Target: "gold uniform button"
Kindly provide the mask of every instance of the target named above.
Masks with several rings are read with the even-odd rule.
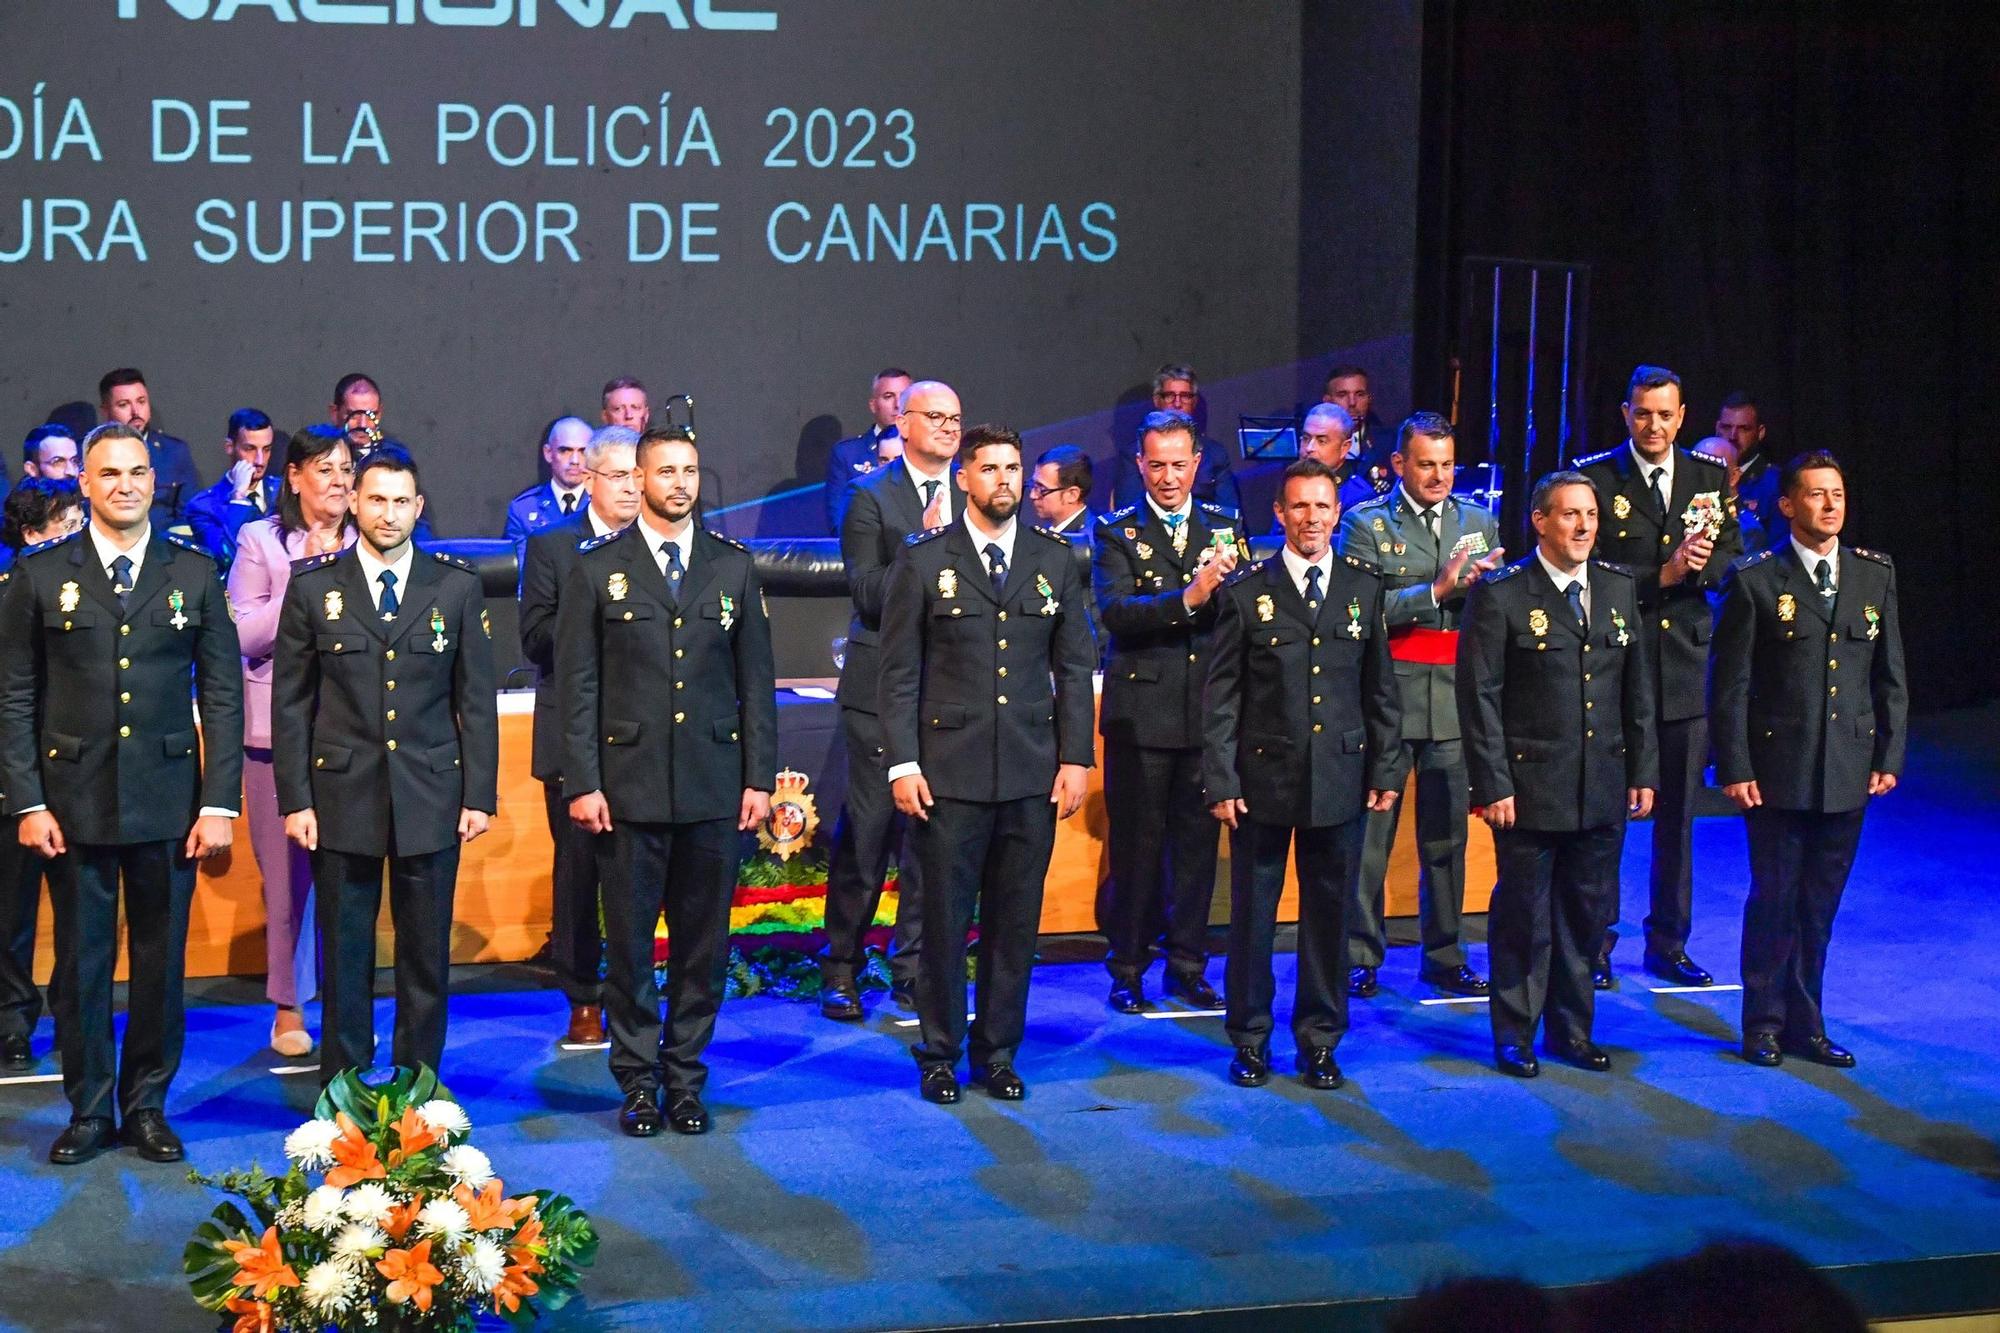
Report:
[[[52,759],[57,757],[59,752],[57,749],[51,749],[48,753],[48,757]]]
[[[122,725],[119,729],[120,738],[128,738],[132,735],[130,725]]]
[[[1837,643],[1839,637],[1837,632],[1829,635],[1829,641]]]
[[[325,761],[323,756],[315,757],[314,764],[315,768],[323,768]]]
[[[996,701],[998,705],[1005,705],[1008,701],[1007,696],[1003,695],[998,695]]]
[[[1184,572],[1183,577],[1183,583],[1187,584],[1191,583],[1192,575]]]
[[[118,664],[121,670],[130,668],[130,659],[126,657],[121,657]]]
[[[673,715],[673,719],[676,724],[681,724],[685,722],[685,712],[677,712]]]
[[[1669,545],[1671,542],[1670,535],[1664,534],[1661,537],[1661,541],[1663,545]]]
[[[673,622],[673,628],[679,628],[683,627],[684,621],[682,617],[676,617]]]
[[[998,621],[1005,622],[1008,618],[1008,613],[1003,610],[998,613]]]
[[[1594,701],[1586,701],[1586,710],[1590,710],[1594,708]]]
[[[1316,636],[1311,639],[1311,645],[1316,647],[1321,645],[1321,639]]]
[[[128,692],[121,692],[120,697],[120,702],[126,704],[131,703],[132,695]]]
[[[129,624],[120,624],[119,631],[122,636],[128,636],[131,632],[131,628]],[[70,622],[65,621],[65,629],[70,628]]]
[[[391,722],[394,722],[397,718],[397,712],[393,709],[389,709],[386,714],[386,719]]]
[[[397,750],[398,746],[398,741],[392,738],[387,741],[386,748],[392,752]]]
[[[1585,644],[1583,648],[1583,652],[1588,653],[1592,651],[1591,645]]]
[[[1314,665],[1311,669],[1311,674],[1316,675],[1321,674],[1322,668],[1318,665]]]
[[[1837,670],[1839,664],[1837,660],[1829,660],[1829,670]]]
[[[1592,679],[1591,673],[1585,672],[1582,677],[1582,680],[1587,683]]]
[[[397,682],[393,680],[389,680],[385,682],[385,690],[394,691],[397,686]]]
[[[1311,697],[1311,704],[1318,705],[1322,702],[1322,696],[1319,695],[1315,695]]]
[[[630,622],[634,618],[632,613],[629,609],[622,614],[622,620]]]
[[[1664,630],[1671,629],[1671,620],[1667,618],[1663,618],[1660,623],[1660,627]]]
[[[1319,733],[1323,731],[1323,725],[1319,723],[1314,723],[1312,729],[1314,733]]]
[[[1586,738],[1594,738],[1594,730],[1586,729]]]
[[[955,617],[962,615],[962,608],[954,606],[951,611],[951,614]]]
[[[1008,641],[1004,638],[1002,638],[997,641],[997,648],[1000,650],[1006,650],[1008,646]]]
[[[396,651],[393,649],[388,649],[385,655],[386,660],[393,661],[396,659]]]
[[[685,649],[676,648],[673,655],[677,659],[685,658]]]
[[[1008,673],[1008,669],[1004,666],[1000,666],[997,670],[998,676],[1002,678],[1006,677]]]
[[[1196,653],[1190,653],[1188,656],[1188,660],[1191,664],[1198,660]]]
[[[1829,696],[1832,697],[1837,696],[1838,691],[1838,687],[1829,685]]]

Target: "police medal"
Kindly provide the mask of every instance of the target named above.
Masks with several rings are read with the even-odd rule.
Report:
[[[619,571],[608,574],[606,589],[608,598],[613,602],[623,602],[629,594],[629,582],[625,573]]]
[[[1786,593],[1779,596],[1776,606],[1777,614],[1780,621],[1789,623],[1795,619],[1796,611],[1796,599],[1792,594]]]
[[[1268,595],[1260,595],[1256,600],[1256,608],[1260,622],[1270,623],[1274,617],[1274,606],[1273,599]]]
[[[445,636],[445,620],[439,608],[433,607],[430,613],[430,626],[433,631],[432,647],[435,652],[441,653],[445,651],[448,645],[448,641]]]
[[[331,621],[340,619],[344,611],[344,601],[343,594],[336,589],[325,593],[323,600],[323,611],[325,619]]]
[[[1879,628],[1880,616],[1876,607],[1872,605],[1866,605],[1863,612],[1865,620],[1868,622],[1867,639],[1873,640],[1879,637]]]
[[[73,613],[78,608],[80,601],[80,591],[79,584],[74,581],[66,581],[59,590],[59,609],[65,614]]]
[[[1351,639],[1360,640],[1363,636],[1363,631],[1361,623],[1361,610],[1358,599],[1351,599],[1347,608],[1349,621],[1345,631]]]
[[[1545,610],[1539,606],[1530,610],[1528,623],[1531,633],[1537,637],[1543,637],[1547,634],[1550,622]]]
[[[190,622],[184,611],[184,593],[178,588],[169,591],[168,602],[173,614],[169,622],[175,630],[185,629]]]
[[[735,619],[734,610],[734,602],[728,594],[720,594],[720,611],[719,622],[722,629],[726,632],[732,628]]]
[[[1054,599],[1052,586],[1045,574],[1038,573],[1036,577],[1036,589],[1045,599],[1040,611],[1043,616],[1052,616],[1059,610],[1060,604]]]

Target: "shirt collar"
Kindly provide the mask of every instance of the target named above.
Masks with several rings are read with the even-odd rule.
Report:
[[[414,562],[415,544],[406,542],[396,562],[385,564],[367,545],[356,541],[355,548],[367,584],[373,597],[379,598],[381,573],[387,568],[395,573],[395,585],[399,599],[407,594],[410,572]]]
[[[580,484],[574,487],[565,487],[552,479],[550,483],[551,491],[559,508],[563,497],[567,495],[577,495],[580,501],[587,499],[587,492],[585,484]]]
[[[586,505],[585,510],[587,516],[586,521],[593,536],[600,537],[622,530],[608,525],[603,521],[594,508]]]
[[[1400,483],[1398,488],[1401,492],[1404,504],[1412,513],[1420,516],[1427,512],[1426,507]],[[1428,508],[1441,513],[1444,501],[1440,501]]]
[[[1538,545],[1536,549],[1536,557],[1544,570],[1559,591],[1563,591],[1573,582],[1580,584],[1582,590],[1587,592],[1589,585],[1588,571],[1589,567],[1587,560],[1574,574],[1564,573],[1551,563]]]
[[[120,551],[92,524],[86,525],[100,565],[109,576],[112,563],[122,555],[130,560],[132,565],[132,577],[136,580],[151,538],[150,520],[140,530],[139,537],[130,550]]]
[[[969,508],[960,519],[982,561],[986,559],[986,545],[996,542],[1001,548],[1003,557],[1010,571],[1014,563],[1014,550],[1019,521],[1013,517],[1006,521],[998,535],[988,536],[973,525]]]
[[[657,563],[660,557],[660,549],[663,542],[672,541],[679,549],[683,569],[687,568],[690,562],[692,538],[694,524],[690,521],[677,538],[671,538],[648,522],[643,511],[637,521],[648,550]]]
[[[1308,561],[1292,549],[1288,543],[1282,549],[1281,556],[1285,567],[1295,587],[1304,595],[1308,569],[1319,568],[1322,572],[1322,596],[1328,584],[1333,554],[1331,546],[1315,561]]]
[[[1670,496],[1675,475],[1676,449],[1670,446],[1663,461],[1656,463],[1649,460],[1642,455],[1635,445],[1628,440],[1628,448],[1638,469],[1641,481],[1650,488],[1651,471],[1655,468],[1665,469],[1662,479],[1662,487]]]
[[[1176,510],[1170,511],[1161,508],[1148,492],[1145,498],[1148,506],[1162,521],[1163,525],[1172,526],[1166,523],[1171,515],[1178,514],[1184,520],[1191,515],[1193,504],[1192,493],[1188,496]]]
[[[1818,564],[1822,561],[1831,561],[1830,577],[1837,587],[1839,576],[1839,546],[1836,542],[1830,552],[1823,556],[1813,551],[1798,540],[1794,533],[1790,538],[1791,544],[1799,560],[1808,574],[1816,576]]]

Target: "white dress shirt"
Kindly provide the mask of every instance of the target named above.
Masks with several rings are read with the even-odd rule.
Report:
[[[1592,599],[1588,577],[1588,562],[1583,563],[1574,573],[1565,573],[1552,564],[1538,545],[1536,549],[1536,556],[1542,567],[1554,584],[1558,592],[1566,596],[1568,586],[1573,583],[1581,585],[1581,599],[1584,609],[1586,621],[1593,619]]]
[[[952,517],[952,487],[949,464],[935,476],[923,474],[912,458],[906,453],[903,460],[915,490],[920,509],[927,507],[925,496],[925,485],[933,481],[938,483],[940,526],[950,524]]]
[[[1661,471],[1659,492],[1665,496],[1667,505],[1671,507],[1673,491],[1677,450],[1670,446],[1663,460],[1657,463],[1648,460],[1637,448],[1628,441],[1628,447],[1639,469],[1641,482],[1650,491],[1652,487],[1654,469]]]
[[[1823,562],[1829,563],[1829,579],[1837,594],[1840,580],[1840,573],[1838,559],[1839,548],[1837,540],[1824,556],[1803,545],[1794,534],[1790,539],[1792,547],[1816,590],[1819,565]]]
[[[662,548],[664,544],[671,543],[678,548],[683,576],[689,567],[691,553],[693,524],[691,519],[684,524],[678,536],[670,536],[652,525],[642,514],[638,524],[652,559],[664,578],[669,564]]]
[[[576,496],[575,503],[567,512],[574,513],[576,506],[587,505],[589,497],[586,487],[581,484],[572,488],[567,488],[552,480],[550,484],[554,499],[554,504],[558,513],[565,513],[563,501],[566,496]]]
[[[1294,551],[1288,543],[1282,550],[1282,559],[1286,569],[1302,598],[1306,596],[1308,571],[1316,567],[1321,571],[1320,588],[1320,598],[1325,599],[1330,583],[1330,576],[1334,557],[1330,546],[1316,561],[1309,561]]]
[[[357,542],[355,548],[373,604],[379,610],[383,588],[379,577],[386,570],[394,573],[396,594],[400,607],[408,595],[410,572],[414,563],[415,547],[406,540],[397,560],[385,564],[365,542]]]
[[[587,508],[587,522],[593,537],[602,537],[622,529],[609,526],[605,523],[594,508]]]

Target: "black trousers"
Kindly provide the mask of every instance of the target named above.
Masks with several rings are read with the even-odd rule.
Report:
[[[396,1007],[391,1058],[397,1066],[440,1068],[447,1030],[451,930],[461,845],[421,854],[381,856],[340,852],[322,846],[312,856],[321,962],[322,1036],[320,1070],[322,1085],[346,1068],[373,1066],[374,1021],[375,933],[386,865],[391,916],[396,938],[394,973]]]
[[[1404,739],[1395,760],[1394,789],[1401,791],[1414,764],[1417,777],[1414,795],[1419,868],[1420,924],[1424,973],[1448,973],[1465,963],[1461,934],[1465,855],[1468,837],[1469,778],[1461,740]],[[1384,912],[1386,873],[1404,801],[1400,798],[1386,811],[1368,813],[1354,896],[1349,905],[1349,965],[1381,967],[1386,951]]]
[[[1577,831],[1554,832],[1516,828],[1494,830],[1498,881],[1489,910],[1490,1014],[1495,1045],[1531,1045],[1537,1028],[1546,1020],[1546,1037],[1553,1043],[1566,1044],[1590,1039],[1594,1014],[1592,966],[1617,890],[1621,825],[1611,824]]]
[[[727,974],[730,911],[737,879],[740,836],[733,817],[677,825],[615,820],[613,830],[597,839],[598,869],[603,895],[608,971],[604,992],[610,1069],[622,1092],[664,1085],[670,1093],[701,1093],[708,1075],[701,1056],[713,1036]],[[670,939],[666,978],[667,1016],[663,1025],[653,964],[655,928],[664,910]]]
[[[42,882],[46,861],[17,842],[18,818],[0,819],[0,1036],[30,1036],[44,1011],[42,997],[32,978]]]
[[[568,803],[562,798],[560,781],[544,783],[546,816],[553,844],[551,959],[563,993],[572,1005],[595,1005],[602,1002],[600,963],[603,952],[599,921],[598,878],[592,835],[577,826],[568,816]]]
[[[1787,1039],[1806,1040],[1823,1036],[1822,983],[1832,928],[1861,834],[1864,810],[1828,813],[1755,807],[1745,813],[1752,885],[1745,905],[1741,960],[1743,987],[1742,1031],[1778,1032]]]
[[[1011,1064],[1024,1035],[1027,995],[1043,901],[1044,883],[1055,835],[1056,809],[1045,795],[992,803],[937,798],[928,818],[913,829],[914,851],[923,868],[924,914],[931,932],[921,956],[917,991],[920,1043],[911,1049],[920,1064],[955,1065],[963,1049],[975,1070],[989,1063]],[[968,1028],[965,982],[968,931],[976,915],[981,931],[974,990],[975,1015]]]
[[[890,963],[893,985],[914,988],[918,983],[922,934],[922,860],[912,853],[906,819],[895,808],[882,760],[883,731],[878,716],[843,706],[841,718],[847,752],[848,782],[846,801],[835,829],[825,901],[825,926],[829,945],[824,971],[827,978],[852,980],[864,956],[864,937],[876,914],[891,856],[900,864],[899,901]]]
[[[1651,817],[1651,857],[1649,911],[1644,924],[1647,951],[1669,954],[1684,950],[1690,929],[1693,879],[1691,847],[1696,798],[1703,787],[1708,758],[1708,730],[1706,716],[1658,723],[1660,778]],[[1606,933],[1602,951],[1608,956],[1616,936]],[[1608,920],[1617,921],[1617,904],[1614,897]]]
[[[52,989],[64,1088],[75,1118],[112,1117],[114,1104],[121,1119],[143,1110],[161,1110],[181,1058],[185,1032],[183,983],[189,912],[195,881],[195,864],[183,856],[180,840],[118,845],[70,843],[67,853],[46,863],[56,928],[56,979]],[[127,1025],[122,1053],[115,1049],[112,994],[118,947],[118,914],[121,880],[123,885],[129,964]]]
[[[1346,912],[1361,847],[1364,819],[1360,816],[1338,825],[1292,828],[1241,816],[1231,836],[1231,908],[1225,976],[1226,1007],[1225,1030],[1233,1045],[1267,1047],[1274,1024],[1275,981],[1272,968],[1277,911],[1283,889],[1287,851],[1295,857],[1300,890],[1297,935],[1297,975],[1291,1027],[1298,1047],[1335,1047],[1348,1029]]]
[[[1106,966],[1114,978],[1134,983],[1150,966],[1153,942],[1164,926],[1169,971],[1200,975],[1207,962],[1207,932],[1219,845],[1219,828],[1203,801],[1200,749],[1163,749],[1106,741],[1104,782],[1108,814],[1111,876],[1098,900],[1099,925],[1110,946]]]

